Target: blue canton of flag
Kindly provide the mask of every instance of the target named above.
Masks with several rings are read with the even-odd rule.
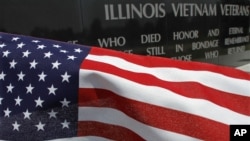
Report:
[[[76,136],[77,134],[78,95],[79,77],[79,66],[89,52],[89,48],[75,45],[71,46],[65,43],[28,37],[0,33],[0,86],[3,88],[0,88],[0,138],[6,140],[39,140],[60,138]]]

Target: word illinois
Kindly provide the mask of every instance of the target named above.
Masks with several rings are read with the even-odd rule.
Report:
[[[105,13],[105,19],[108,20],[122,20],[140,18],[138,19],[146,18],[144,19],[158,18],[162,18],[166,16],[165,5],[165,3],[147,3],[143,4],[142,3],[138,4],[106,4],[104,5]]]

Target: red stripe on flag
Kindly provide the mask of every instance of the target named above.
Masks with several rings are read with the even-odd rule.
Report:
[[[86,106],[95,107],[106,107],[113,108],[119,110],[123,112],[127,115],[142,123],[158,128],[190,136],[201,139],[208,140],[229,140],[229,126],[221,123],[204,118],[186,113],[179,111],[169,109],[136,101],[121,97],[111,92],[106,90],[96,89],[85,89],[81,88],[79,91],[79,106],[82,107]]]
[[[131,131],[127,129],[120,126],[117,126],[103,123],[91,121],[79,121],[78,124],[78,136],[98,136],[114,140],[121,141],[143,141],[144,139],[139,136]]]
[[[250,75],[242,71],[233,68],[215,65],[206,63],[196,62],[188,62],[159,57],[143,56],[143,57],[139,55],[132,55],[121,52],[113,51],[114,50],[101,49],[93,47],[90,52],[90,54],[98,55],[103,56],[107,55],[121,58],[130,62],[147,67],[171,67],[183,69],[187,70],[208,71],[209,71],[221,74],[232,77],[246,80],[250,80]]]
[[[120,69],[111,65],[87,60],[82,64],[84,65],[84,69],[96,70],[108,73],[112,73],[113,74],[127,79],[141,84],[148,85],[158,86],[172,91],[180,95],[191,98],[204,99],[212,102],[216,104],[224,107],[239,113],[241,113],[249,116],[250,114],[250,104],[249,106],[250,101],[250,97],[243,96],[229,93],[210,88],[198,83],[192,82],[170,82],[161,80],[149,74],[141,73],[130,72],[125,70]]]

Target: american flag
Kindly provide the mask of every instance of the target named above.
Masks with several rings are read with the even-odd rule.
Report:
[[[250,74],[231,68],[196,62],[185,62],[164,58],[126,54],[121,52],[92,47],[71,44],[26,36],[0,33],[0,140],[79,140],[145,140],[156,141],[203,140],[220,141],[229,140],[229,125],[240,124],[250,124]]]

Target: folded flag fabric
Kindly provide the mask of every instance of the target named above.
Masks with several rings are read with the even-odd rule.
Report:
[[[39,140],[143,140],[157,141],[202,140],[220,141],[229,140],[229,125],[250,125],[250,75],[242,71],[227,67],[195,62],[185,62],[165,58],[127,54],[121,52],[95,47],[91,47],[66,43],[50,40],[6,33],[0,33],[0,140],[30,140],[34,141]]]

